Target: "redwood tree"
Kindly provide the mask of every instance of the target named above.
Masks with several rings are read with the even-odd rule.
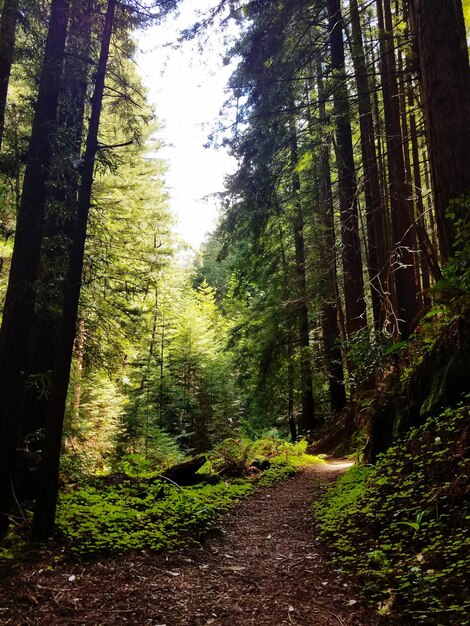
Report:
[[[412,32],[415,46],[425,125],[429,148],[432,182],[441,255],[444,261],[451,255],[455,237],[454,222],[445,215],[450,201],[470,194],[470,71],[461,0],[408,0],[411,16]],[[455,206],[456,219],[467,219],[468,205],[462,203]]]
[[[39,90],[36,104],[20,206],[18,214],[14,247],[0,335],[0,533],[8,528],[8,516],[13,494],[12,474],[15,462],[19,431],[23,419],[22,408],[23,394],[36,297],[35,288],[39,267],[45,205],[52,157],[52,136],[56,127],[59,97],[62,84],[62,70],[67,29],[69,0],[52,0],[48,32],[39,84]]]
[[[94,167],[98,148],[98,136],[111,38],[113,30],[117,0],[108,0],[99,60],[97,69],[84,157],[73,240],[64,287],[64,298],[61,322],[58,335],[54,367],[49,394],[43,453],[40,468],[38,490],[33,525],[33,536],[37,539],[45,539],[53,532],[58,491],[59,467],[65,409],[76,330],[89,211],[92,191]]]
[[[341,235],[343,247],[342,251],[347,328],[349,335],[367,327],[367,322],[360,239],[359,234],[358,205],[357,197],[358,193],[354,160],[351,124],[351,118],[346,77],[344,44],[343,37],[344,30],[342,14],[339,0],[327,0],[329,37],[332,70],[334,79],[334,90],[333,95],[337,142],[337,154],[341,217]]]

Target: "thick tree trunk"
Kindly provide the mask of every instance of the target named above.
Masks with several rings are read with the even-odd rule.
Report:
[[[406,184],[406,175],[403,151],[403,140],[400,122],[399,99],[389,0],[377,0],[378,22],[380,33],[382,87],[388,162],[390,200],[394,255],[392,266],[397,301],[396,320],[396,335],[405,338],[410,334],[412,323],[418,312],[417,291],[415,281],[415,259],[416,241],[414,227],[413,207],[410,201],[411,193],[410,186]]]
[[[19,0],[4,0],[3,8],[0,19],[0,150],[2,146],[8,89],[16,37],[16,28],[18,17]]]
[[[387,238],[384,231],[385,211],[381,201],[380,185],[375,140],[374,124],[372,112],[371,93],[365,57],[361,24],[357,0],[349,0],[352,37],[352,54],[358,97],[359,120],[360,124],[362,158],[364,174],[364,191],[368,240],[368,271],[371,288],[372,305],[374,318],[374,323],[376,330],[382,329],[386,319],[386,308],[384,304],[387,290],[386,261],[390,255],[387,249]]]
[[[343,35],[343,22],[339,0],[327,0],[329,24],[329,35],[331,55],[331,64],[334,80],[334,105],[337,140],[337,155],[338,167],[343,251],[342,254],[343,262],[345,301],[348,334],[350,338],[354,333],[367,327],[366,305],[364,295],[363,273],[358,223],[357,186],[354,159],[346,74]]]
[[[418,76],[420,82],[426,132],[429,144],[432,184],[434,195],[436,216],[442,259],[444,263],[452,253],[452,247],[455,241],[455,227],[452,219],[446,217],[446,211],[451,201],[470,193],[470,71],[461,0],[409,0],[412,30],[418,63]],[[468,219],[468,197],[466,202],[454,206],[455,219]]]
[[[70,12],[70,24],[64,68],[63,96],[59,111],[59,123],[62,137],[66,138],[67,148],[55,157],[58,174],[50,185],[43,234],[41,265],[38,280],[42,295],[38,304],[32,335],[28,371],[34,378],[46,381],[53,368],[57,334],[63,297],[63,278],[65,274],[69,255],[77,206],[77,197],[80,173],[76,166],[81,154],[88,81],[89,57],[91,42],[91,13],[82,2],[75,1]],[[26,391],[23,429],[22,436],[44,427],[47,413],[47,395],[41,387],[29,386]]]
[[[46,193],[52,154],[52,137],[56,124],[66,35],[67,31],[68,0],[53,0],[44,57],[23,185],[23,190],[17,222],[15,241],[0,336],[0,534],[8,525],[8,512],[12,495],[12,478],[19,432],[23,419],[22,411],[23,393],[36,296],[35,287],[39,266]]]
[[[53,530],[57,502],[59,467],[64,417],[77,320],[88,219],[92,190],[94,167],[98,145],[98,136],[109,51],[117,0],[108,0],[99,61],[97,71],[85,152],[83,163],[82,179],[78,198],[77,215],[71,252],[64,288],[64,302],[48,405],[43,456],[40,469],[38,492],[33,522],[33,538],[44,539],[50,536]]]

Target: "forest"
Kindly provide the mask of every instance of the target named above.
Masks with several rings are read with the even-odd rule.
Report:
[[[140,33],[165,27],[189,0],[0,0],[0,560],[0,624],[259,624],[470,625],[470,466],[470,67],[469,62],[470,4],[469,0],[218,0],[173,44],[197,41],[203,56],[205,42],[216,35],[224,40],[221,63],[232,67],[225,104],[207,139],[207,150],[228,150],[237,163],[220,192],[218,223],[197,252],[176,234],[157,108],[150,101],[137,61]],[[202,591],[188,597],[183,582]],[[116,596],[102,590],[116,580]],[[273,549],[257,547],[267,537]]]

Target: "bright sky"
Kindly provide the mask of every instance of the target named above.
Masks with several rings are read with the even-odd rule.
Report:
[[[200,245],[206,233],[212,229],[217,214],[218,202],[216,198],[206,197],[223,190],[224,176],[234,169],[233,161],[223,149],[203,148],[209,134],[216,124],[219,113],[227,96],[224,91],[231,69],[223,66],[217,34],[210,36],[201,53],[196,42],[185,42],[177,49],[164,45],[175,43],[179,29],[190,26],[197,21],[196,11],[214,5],[214,0],[183,0],[180,15],[176,20],[171,18],[163,25],[153,27],[144,33],[139,42],[142,53],[137,60],[144,80],[150,91],[150,101],[155,104],[157,117],[163,127],[159,134],[167,145],[158,155],[169,163],[167,182],[171,196],[171,207],[179,219],[178,231],[184,240],[196,247]]]

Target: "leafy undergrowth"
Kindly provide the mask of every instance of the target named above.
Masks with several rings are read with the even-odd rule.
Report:
[[[70,545],[71,552],[81,555],[88,555],[102,552],[111,553],[122,553],[132,550],[150,549],[156,551],[175,548],[182,544],[200,539],[202,535],[212,528],[220,513],[228,508],[239,498],[245,496],[254,489],[248,481],[228,483],[222,482],[216,485],[203,484],[180,489],[156,480],[151,484],[135,482],[123,482],[116,486],[99,489],[91,487],[79,489],[62,497],[57,521],[60,531]]]
[[[217,479],[187,487],[179,487],[160,478],[158,474],[148,472],[111,475],[106,481],[91,479],[80,487],[70,486],[60,497],[57,518],[58,536],[67,547],[66,552],[82,557],[100,554],[119,554],[140,550],[160,551],[164,549],[173,550],[199,540],[216,526],[221,513],[233,506],[239,499],[248,495],[259,486],[266,486],[297,473],[300,467],[322,459],[305,454],[306,441],[295,445],[264,440],[256,444],[234,439],[222,446],[225,453],[212,454],[212,460],[201,469],[206,477],[208,470],[214,472],[211,477]],[[18,558],[26,545],[18,533],[12,533],[0,552],[4,558]],[[263,471],[249,465],[252,455],[263,451],[263,456],[257,457],[258,462],[264,463]],[[222,470],[228,466],[232,472],[236,464],[239,469],[246,470],[237,475],[225,476]],[[214,468],[221,469],[220,476]],[[251,452],[246,452],[249,445]]]
[[[385,453],[374,468],[355,466],[341,478],[314,507],[323,538],[330,542],[343,568],[362,583],[365,595],[375,603],[381,613],[395,615],[414,624],[470,625],[470,591],[468,585],[468,573],[470,569],[470,513],[469,509],[470,481],[469,441],[470,437],[470,407],[468,401],[465,406],[446,411],[437,418],[432,418],[422,427],[411,432],[408,438]]]

